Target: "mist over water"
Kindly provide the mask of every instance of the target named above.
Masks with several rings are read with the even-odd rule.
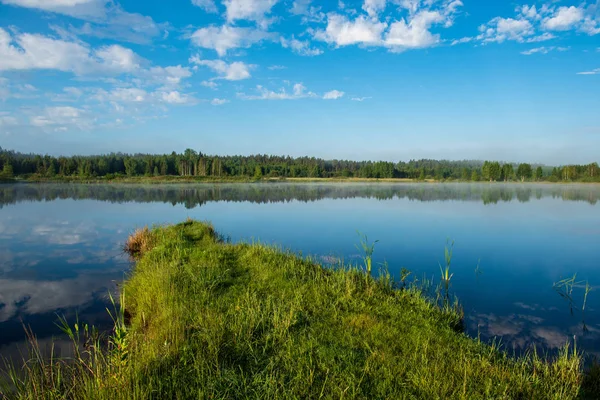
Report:
[[[340,260],[358,264],[358,229],[371,239],[378,240],[374,255],[375,269],[386,261],[396,279],[403,266],[412,272],[411,277],[438,282],[447,239],[455,240],[451,289],[464,306],[466,331],[485,340],[499,338],[508,349],[522,350],[533,344],[551,351],[576,336],[578,347],[600,355],[600,290],[590,292],[585,310],[582,314],[585,281],[595,288],[600,288],[600,185],[473,184],[309,184],[263,183],[259,184],[146,185],[16,184],[0,185],[0,352],[5,356],[15,355],[25,339],[23,324],[28,325],[44,344],[60,332],[55,325],[58,315],[93,323],[101,327],[109,326],[107,294],[126,276],[131,264],[121,250],[126,236],[139,226],[179,222],[189,217],[212,222],[220,233],[234,240],[259,240],[316,257],[326,264]],[[580,285],[574,287],[571,304],[558,294],[552,284],[575,274]]]

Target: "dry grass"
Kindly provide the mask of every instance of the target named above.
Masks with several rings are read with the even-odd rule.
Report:
[[[153,236],[149,228],[145,226],[134,231],[128,238],[124,246],[124,251],[134,257],[138,257],[142,255],[146,252],[151,249],[154,241]]]

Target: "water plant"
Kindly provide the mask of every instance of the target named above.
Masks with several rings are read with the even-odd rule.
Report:
[[[451,271],[451,266],[453,254],[454,245],[454,241],[450,242],[450,240],[448,239],[445,246],[444,253],[444,257],[445,265],[442,267],[441,263],[438,263],[440,268],[441,276],[441,281],[442,289],[446,302],[449,298],[449,291],[451,279],[455,275],[449,271]]]
[[[363,254],[362,256],[364,265],[365,271],[368,277],[370,277],[372,273],[372,257],[374,252],[375,244],[379,242],[379,240],[369,243],[367,235],[360,232],[357,232],[360,238],[360,246],[356,244],[356,247],[359,251],[362,250]]]
[[[593,287],[589,283],[589,281],[576,281],[577,275],[576,273],[572,277],[564,279],[554,283],[553,287],[559,295],[567,301],[569,305],[570,314],[574,316],[574,311],[577,307],[573,292],[575,288],[583,288],[583,299],[581,309],[581,313],[583,332],[586,333],[589,331],[585,321],[585,314],[587,302],[589,294],[593,291]]]

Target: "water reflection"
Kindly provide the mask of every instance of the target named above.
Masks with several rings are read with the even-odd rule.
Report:
[[[484,204],[494,204],[513,201],[526,202],[547,197],[569,201],[583,201],[593,205],[597,203],[600,196],[600,192],[595,185],[505,184],[500,183],[492,184],[353,184],[349,183],[331,184],[317,184],[255,183],[257,184],[185,185],[88,185],[82,184],[0,185],[0,207],[25,201],[50,201],[60,199],[91,199],[115,203],[132,202],[159,202],[185,205],[188,209],[215,201],[225,201],[263,203],[297,201],[315,201],[327,198],[334,199],[365,198],[383,200],[388,200],[396,198],[423,201],[480,201]]]
[[[326,264],[334,264],[341,260],[356,262],[356,230],[367,233],[370,239],[379,240],[374,256],[377,264],[387,262],[398,280],[403,266],[411,271],[411,276],[439,280],[439,262],[443,263],[444,244],[449,237],[456,242],[452,271],[452,289],[465,306],[467,333],[488,340],[497,337],[510,349],[525,349],[534,344],[550,349],[561,346],[576,334],[579,346],[591,352],[600,351],[600,291],[591,291],[585,311],[586,333],[582,329],[580,310],[570,313],[569,306],[553,289],[554,283],[578,273],[578,279],[600,285],[600,245],[599,185],[448,184],[308,184],[262,183],[227,185],[105,185],[22,184],[0,185],[0,352],[4,355],[15,354],[24,337],[23,324],[29,325],[43,343],[60,332],[54,324],[57,314],[108,327],[107,295],[123,277],[131,264],[120,248],[127,234],[137,227],[159,223],[178,222],[188,217],[212,221],[220,232],[234,240],[259,240],[317,256]]]

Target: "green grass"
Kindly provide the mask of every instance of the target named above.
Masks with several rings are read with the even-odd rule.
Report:
[[[155,228],[147,232],[147,250],[139,255],[136,266],[122,288],[120,311],[112,312],[116,327],[105,349],[95,334],[86,341],[82,332],[90,329],[79,327],[70,333],[75,342],[86,342],[73,361],[34,359],[27,364],[25,374],[12,373],[14,390],[5,389],[8,398],[26,399],[340,399],[574,399],[583,396],[582,384],[588,381],[591,388],[599,384],[582,373],[582,356],[567,345],[554,360],[547,361],[533,352],[519,359],[512,358],[497,348],[477,341],[460,332],[461,316],[452,308],[439,308],[416,287],[398,288],[387,274],[365,279],[365,273],[358,268],[341,267],[326,269],[309,260],[279,249],[258,244],[231,244],[222,242],[209,224],[189,221],[175,226]]]

